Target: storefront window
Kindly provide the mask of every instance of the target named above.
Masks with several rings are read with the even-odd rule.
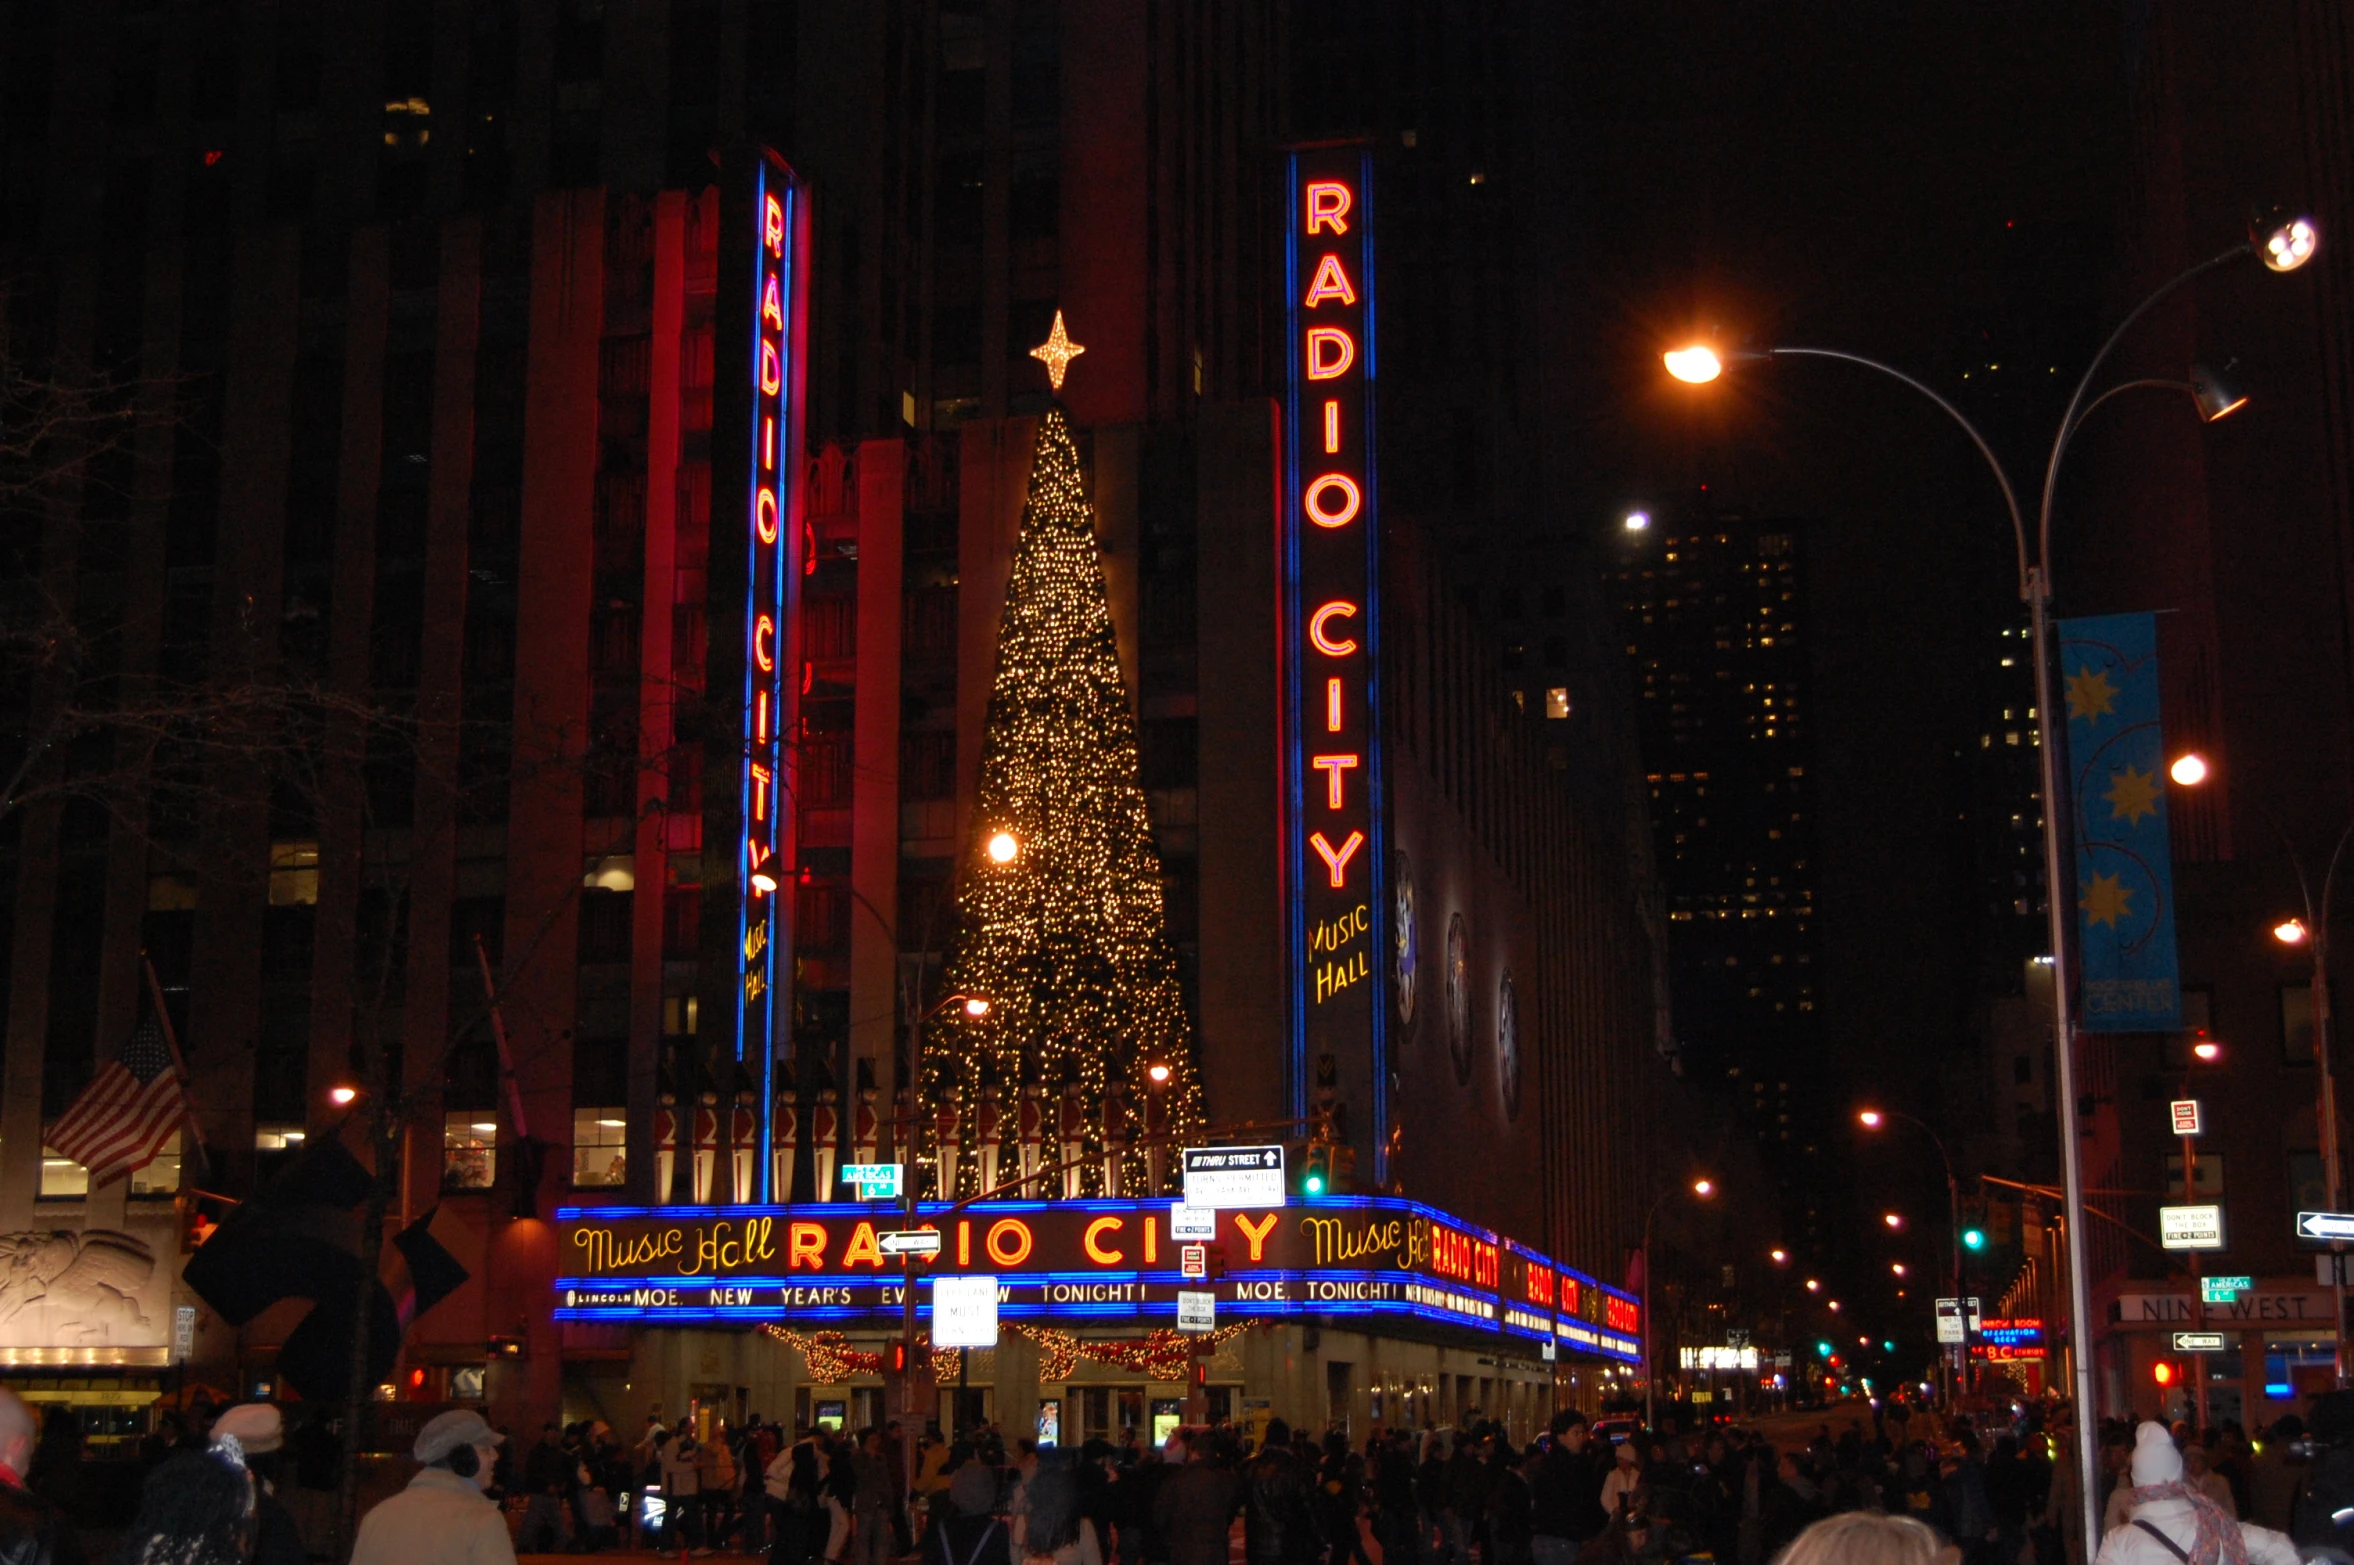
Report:
[[[58,1153],[54,1149],[43,1147],[39,1197],[43,1199],[65,1199],[86,1197],[89,1187],[88,1172],[85,1166]]]
[[[623,1184],[625,1171],[626,1110],[619,1106],[575,1108],[574,1114],[572,1183],[577,1187],[614,1187]]]
[[[497,1122],[490,1112],[483,1110],[461,1110],[445,1114],[444,1151],[444,1188],[463,1190],[488,1189],[495,1183]]]
[[[176,1195],[180,1181],[182,1146],[182,1133],[175,1131],[155,1158],[142,1168],[132,1172],[129,1177],[129,1193],[132,1197],[167,1198]]]
[[[2266,1400],[2284,1401],[2328,1391],[2334,1386],[2335,1344],[2331,1337],[2289,1333],[2266,1333],[2263,1396]]]

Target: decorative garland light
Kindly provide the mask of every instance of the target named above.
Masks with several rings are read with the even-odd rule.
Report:
[[[1069,1381],[1083,1359],[1168,1382],[1183,1382],[1195,1357],[1251,1329],[1257,1322],[1232,1323],[1208,1333],[1188,1334],[1161,1327],[1140,1338],[1087,1340],[1066,1329],[1003,1320],[1000,1332],[1025,1338],[1042,1349],[1037,1378],[1042,1382]],[[811,1377],[820,1384],[836,1384],[854,1375],[881,1375],[885,1356],[855,1349],[841,1332],[827,1331],[805,1334],[774,1323],[763,1323],[762,1333],[804,1354]],[[962,1349],[943,1348],[930,1351],[929,1359],[937,1385],[956,1384],[962,1368]],[[919,1333],[919,1342],[928,1342],[928,1333]]]

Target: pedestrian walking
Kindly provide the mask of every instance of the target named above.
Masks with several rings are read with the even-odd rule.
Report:
[[[665,1548],[686,1547],[698,1554],[710,1553],[697,1529],[700,1525],[700,1484],[697,1443],[691,1425],[682,1422],[674,1434],[660,1445],[660,1469],[665,1498]]]
[[[1154,1499],[1153,1527],[1171,1565],[1228,1565],[1231,1527],[1242,1501],[1241,1483],[1234,1470],[1215,1454],[1212,1437],[1203,1434],[1185,1443],[1185,1460],[1162,1484]],[[1411,1565],[1411,1554],[1401,1558],[1400,1565]]]
[[[850,1558],[854,1565],[888,1565],[894,1556],[893,1497],[889,1466],[885,1455],[883,1432],[877,1427],[864,1431],[851,1461],[852,1493]]]
[[[918,1565],[1012,1565],[1005,1524],[993,1513],[998,1488],[992,1471],[970,1459],[957,1468],[946,1489],[946,1506],[937,1508],[919,1554]]]
[[[1245,1554],[1249,1565],[1314,1565],[1320,1550],[1310,1499],[1312,1482],[1291,1443],[1291,1430],[1282,1418],[1269,1421],[1265,1444],[1244,1468],[1245,1520]]]
[[[563,1447],[561,1429],[555,1422],[544,1423],[539,1441],[525,1457],[522,1481],[528,1504],[515,1549],[522,1553],[553,1553],[562,1549],[565,1535],[565,1512],[575,1484],[575,1459]]]
[[[2292,1565],[2302,1557],[2288,1536],[2254,1524],[2242,1524],[2203,1491],[2185,1482],[2184,1462],[2170,1431],[2163,1425],[2147,1421],[2137,1428],[2128,1470],[2132,1483],[2129,1521],[2105,1533],[2097,1557],[2098,1565],[2219,1565]]]
[[[380,1503],[363,1518],[350,1565],[514,1565],[515,1552],[500,1508],[485,1496],[503,1438],[475,1412],[454,1409],[426,1422],[412,1447],[412,1456],[425,1466],[401,1492]],[[0,1460],[6,1460],[5,1445],[0,1445]]]
[[[280,1409],[266,1403],[248,1403],[231,1407],[217,1418],[212,1432],[215,1442],[229,1436],[237,1440],[242,1463],[254,1484],[252,1565],[308,1565],[309,1555],[292,1511],[276,1497],[284,1437]]]
[[[699,1442],[695,1453],[698,1508],[701,1518],[701,1542],[706,1549],[717,1549],[727,1541],[731,1527],[730,1511],[737,1482],[736,1464],[730,1448],[730,1431],[725,1419],[716,1422],[710,1439]]]
[[[1060,1458],[1042,1458],[1028,1485],[1028,1505],[1022,1565],[1104,1565],[1102,1542],[1092,1520],[1083,1514],[1079,1501],[1079,1482],[1073,1466]]]

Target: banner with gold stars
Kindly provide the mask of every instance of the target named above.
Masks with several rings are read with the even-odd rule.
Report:
[[[2181,1025],[2155,616],[2143,613],[2063,620],[2059,625],[2059,656],[2066,708],[2066,751],[2075,853],[2081,1027],[2092,1032],[2170,1032]]]

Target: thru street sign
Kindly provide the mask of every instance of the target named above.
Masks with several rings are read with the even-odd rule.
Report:
[[[1268,1208],[1286,1205],[1285,1154],[1280,1146],[1189,1148],[1184,1150],[1185,1204],[1197,1208]]]
[[[2297,1215],[2295,1232],[2299,1237],[2314,1239],[2354,1239],[2354,1213],[2300,1211]]]

